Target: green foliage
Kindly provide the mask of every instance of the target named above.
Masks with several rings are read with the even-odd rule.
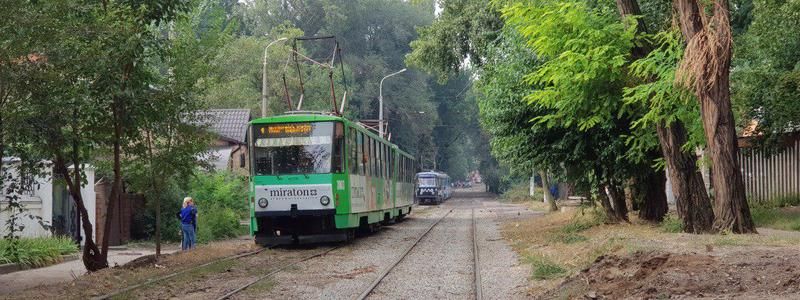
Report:
[[[569,234],[581,232],[604,223],[606,219],[604,215],[601,211],[593,209],[588,211],[584,210],[580,214],[576,214],[574,218],[569,223],[562,227],[561,227],[559,231],[566,234]]]
[[[684,42],[680,32],[672,30],[657,33],[653,38],[656,47],[647,56],[630,63],[629,74],[643,83],[624,89],[624,103],[631,109],[643,108],[643,113],[631,124],[636,134],[628,141],[637,151],[632,151],[633,156],[657,146],[657,140],[645,138],[648,135],[653,135],[652,128],[663,121],[668,126],[674,122],[678,121],[682,122],[689,132],[688,142],[682,147],[686,151],[690,151],[705,144],[698,102],[692,92],[676,85],[675,81],[678,64],[683,57]]]
[[[469,60],[471,65],[480,67],[489,54],[489,50],[496,41],[503,25],[499,12],[494,5],[487,5],[486,1],[476,0],[449,0],[437,2],[441,11],[436,20],[429,26],[419,27],[419,38],[411,43],[412,51],[405,60],[410,64],[421,68],[426,71],[437,75],[440,82],[445,82],[452,75],[462,69],[465,60]]]
[[[542,1],[534,5],[515,4],[504,9],[504,15],[509,23],[527,39],[527,43],[545,62],[535,71],[526,75],[524,80],[529,84],[543,87],[525,96],[528,103],[553,110],[548,114],[534,119],[550,126],[574,127],[583,131],[598,126],[608,119],[621,113],[620,97],[619,93],[625,74],[623,68],[631,51],[636,27],[623,25],[613,11],[591,9],[582,1]]]
[[[199,209],[197,220],[198,226],[196,234],[197,241],[200,243],[221,239],[238,237],[243,234],[239,224],[241,218],[239,217],[240,213],[228,207],[220,207],[212,205],[207,207]]]
[[[751,208],[752,218],[757,227],[764,227],[785,230],[800,231],[800,211],[793,208],[789,209],[785,208],[768,207],[760,206],[755,206]]]
[[[661,230],[668,233],[678,233],[683,232],[683,223],[681,219],[669,213],[664,219],[659,226],[660,226]]]
[[[752,4],[752,22],[736,40],[736,50],[731,74],[732,100],[737,111],[742,125],[748,125],[751,120],[757,120],[757,133],[763,134],[764,150],[770,150],[780,147],[779,140],[781,134],[795,129],[800,119],[800,104],[797,100],[797,96],[800,92],[800,59],[796,54],[800,49],[800,32],[794,29],[800,26],[800,17],[797,13],[800,8],[800,1],[776,1],[754,0]]]
[[[197,242],[204,242],[221,239],[236,237],[243,233],[240,227],[240,221],[247,218],[248,211],[247,204],[247,184],[244,178],[223,172],[214,173],[199,173],[191,179],[187,189],[186,194],[194,199],[198,209],[197,228]]]
[[[78,252],[78,248],[72,239],[68,237],[42,237],[38,238],[0,239],[0,264],[11,263],[18,263],[24,266],[33,268],[40,267],[60,262],[62,260],[61,256],[71,254]]]
[[[562,266],[541,255],[530,255],[526,256],[526,260],[532,267],[532,276],[534,279],[543,280],[553,279],[562,277],[567,274],[567,270]]]
[[[248,186],[245,178],[231,174],[227,172],[216,172],[212,173],[198,172],[189,182],[186,193],[194,199],[197,206],[203,210],[210,211],[217,208],[226,209],[230,209],[240,219],[246,218],[248,213],[247,199],[248,193]]]

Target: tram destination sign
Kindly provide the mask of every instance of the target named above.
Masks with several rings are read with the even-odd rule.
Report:
[[[272,138],[277,137],[300,137],[309,136],[312,134],[314,126],[310,123],[289,123],[285,124],[270,124],[260,128],[259,132],[261,136]]]

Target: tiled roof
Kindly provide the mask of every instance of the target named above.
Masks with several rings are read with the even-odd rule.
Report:
[[[210,130],[224,138],[245,144],[247,125],[251,118],[249,109],[214,109],[201,112],[201,115],[205,115],[207,124],[209,125]]]

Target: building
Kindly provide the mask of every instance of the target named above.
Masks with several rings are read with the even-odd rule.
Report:
[[[249,159],[247,141],[247,131],[249,122],[251,119],[250,110],[246,109],[214,109],[201,112],[205,122],[208,126],[209,130],[216,135],[216,139],[210,148],[210,151],[213,157],[211,162],[215,170],[228,170],[234,173],[245,175],[249,174]]]
[[[19,235],[26,237],[36,237],[56,235],[79,237],[83,236],[75,205],[64,183],[54,183],[50,175],[52,170],[48,165],[41,176],[23,176],[22,180],[30,181],[24,190],[16,194],[25,209],[22,215],[18,220],[24,227]],[[96,220],[96,194],[93,184],[88,184],[82,188],[81,192],[89,217],[90,222],[95,229]],[[10,216],[6,208],[8,204],[8,188],[10,181],[5,181],[4,186],[0,192],[0,205],[3,209],[0,213],[0,234],[4,235],[8,233],[5,225]],[[9,174],[13,181],[19,180],[20,176],[18,169],[20,163],[19,159],[5,157],[3,161],[3,169]],[[87,182],[95,183],[95,169],[90,166],[83,166]]]

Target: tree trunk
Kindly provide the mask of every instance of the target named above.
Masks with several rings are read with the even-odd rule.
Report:
[[[687,134],[681,121],[674,121],[668,127],[664,122],[660,122],[656,127],[662,152],[666,162],[668,175],[673,189],[679,216],[683,221],[684,232],[695,233],[704,233],[711,232],[714,215],[703,181],[702,176],[697,169],[697,158],[692,154],[683,152],[681,148],[687,142]],[[702,25],[697,18],[693,18],[690,16],[699,16],[699,10],[697,6],[686,6],[686,1],[676,1],[676,9],[689,12],[678,16],[682,31],[687,40],[693,36],[695,32],[702,29]],[[617,0],[617,8],[623,17],[631,15],[642,15],[636,0]],[[633,52],[635,58],[645,57],[651,51],[651,47],[645,44],[635,48]],[[644,21],[639,18],[639,32],[646,32]]]
[[[663,172],[654,170],[642,178],[641,179],[642,183],[640,186],[644,187],[644,200],[640,210],[639,211],[639,218],[653,222],[661,222],[668,211],[668,204],[665,190],[666,182],[666,176]]]
[[[625,200],[624,191],[622,185],[616,184],[608,184],[606,187],[607,192],[613,206],[614,212],[617,220],[622,221],[629,222],[627,206]]]
[[[681,147],[685,144],[687,135],[681,121],[675,121],[667,127],[663,122],[657,125],[657,132],[667,165],[667,169],[676,203],[678,216],[683,220],[683,230],[688,233],[708,233],[713,231],[712,227],[714,218],[714,214],[703,180],[702,175],[698,169],[696,155],[682,151]]]
[[[539,173],[542,180],[544,200],[549,206],[549,210],[552,211],[558,211],[558,207],[553,196],[550,192],[549,187],[550,186],[548,177],[546,171],[540,171]]]
[[[605,185],[599,185],[598,187],[597,196],[602,208],[603,208],[606,216],[607,222],[612,223],[618,223],[621,221],[617,217],[617,215],[609,200],[608,196],[605,190]]]
[[[679,17],[679,24],[688,44],[680,70],[691,79],[700,104],[704,130],[715,176],[712,181],[714,192],[714,207],[715,220],[713,226],[715,230],[737,233],[756,233],[755,227],[748,206],[738,160],[738,145],[730,99],[729,78],[731,58],[732,39],[730,30],[728,0],[716,0],[709,4],[713,7],[705,7],[702,2],[695,0],[675,0],[674,5]]]
[[[93,232],[88,213],[83,201],[82,195],[80,192],[80,181],[75,182],[70,173],[63,158],[57,154],[53,164],[54,171],[64,179],[71,197],[75,203],[78,211],[80,212],[82,227],[85,236],[82,257],[83,263],[87,270],[91,272],[106,268],[108,267],[107,258],[100,251],[94,241],[93,236]]]
[[[122,178],[121,177],[121,147],[122,131],[120,118],[119,105],[115,105],[112,107],[113,115],[113,125],[114,129],[113,144],[113,169],[114,177],[107,207],[102,244],[102,255],[104,259],[107,259],[111,227],[113,216],[114,206],[119,200],[121,193]]]
[[[157,182],[155,173],[154,168],[154,161],[152,139],[152,135],[150,130],[147,130],[147,152],[149,161],[149,165],[151,178],[151,190],[153,191],[156,208],[155,237],[156,251],[155,256],[155,260],[158,261],[160,257],[161,251],[161,211],[160,202],[161,204],[160,195],[160,190]]]

